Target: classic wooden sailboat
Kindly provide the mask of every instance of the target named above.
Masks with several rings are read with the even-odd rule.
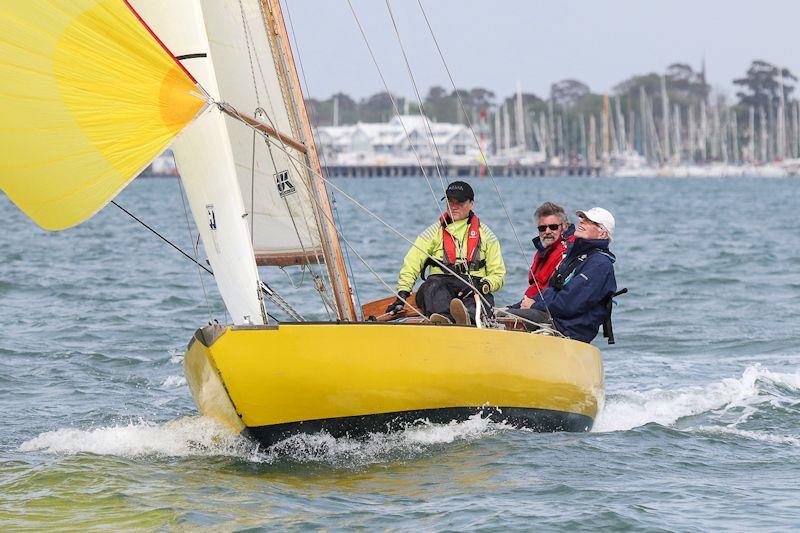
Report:
[[[0,162],[0,186],[17,206],[45,229],[57,230],[80,223],[108,203],[145,165],[171,144],[207,259],[232,322],[199,328],[189,343],[185,359],[186,377],[199,410],[268,445],[295,433],[325,430],[335,436],[387,430],[420,420],[439,422],[463,419],[476,413],[543,431],[585,431],[591,428],[603,396],[602,360],[598,348],[578,341],[514,330],[513,324],[492,320],[492,327],[437,326],[419,318],[389,323],[359,321],[341,248],[278,0],[77,0],[67,3],[33,0],[5,7],[0,19],[0,79],[0,133],[8,149]],[[259,265],[296,266],[311,273],[329,322],[307,322],[260,278]],[[272,304],[295,321],[272,321],[266,309]]]

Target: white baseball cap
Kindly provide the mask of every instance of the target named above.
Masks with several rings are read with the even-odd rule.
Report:
[[[580,217],[585,218],[600,225],[607,233],[610,241],[612,239],[615,228],[615,220],[612,214],[606,209],[598,207],[594,207],[586,211],[577,211],[576,215]]]

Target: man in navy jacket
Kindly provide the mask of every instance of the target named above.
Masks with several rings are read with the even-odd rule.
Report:
[[[617,289],[614,268],[615,257],[608,249],[615,227],[615,220],[611,213],[602,208],[596,207],[586,211],[578,211],[579,222],[575,234],[575,240],[570,250],[551,278],[549,287],[536,297],[532,307],[533,313],[525,313],[521,310],[514,313],[537,322],[547,322],[547,312],[551,315],[557,329],[567,337],[589,343],[597,334],[600,326],[608,316],[607,301]]]

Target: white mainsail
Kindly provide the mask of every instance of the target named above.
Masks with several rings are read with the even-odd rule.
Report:
[[[302,124],[297,93],[291,85],[294,66],[286,64],[287,43],[278,38],[270,3],[257,0],[134,0],[132,5],[216,102],[230,103],[239,113],[252,117],[295,142],[287,144],[273,135],[268,141],[237,119],[213,109],[185,131],[173,146],[177,165],[221,293],[235,323],[261,323],[257,265],[305,265],[319,272],[327,261],[330,274],[334,276],[334,295],[339,318],[353,318],[352,303],[335,232],[330,223],[330,209],[323,189],[308,168],[318,166],[306,122]],[[311,146],[307,155],[302,145]],[[336,254],[330,254],[331,240]]]
[[[230,117],[226,119],[243,201],[253,233],[253,247],[258,264],[302,264],[309,261],[315,264],[322,259],[320,235],[309,184],[310,180],[303,153],[286,146],[278,139],[267,141]],[[208,0],[201,2],[212,59],[217,77],[220,99],[287,136],[300,140],[302,135],[293,111],[292,97],[279,69],[279,55],[275,50],[275,42],[268,34],[263,6],[259,0],[228,1]]]

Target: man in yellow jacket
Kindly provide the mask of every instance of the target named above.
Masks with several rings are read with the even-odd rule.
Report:
[[[479,290],[484,304],[494,305],[493,293],[503,286],[506,271],[499,242],[489,227],[482,223],[472,209],[474,205],[474,193],[470,185],[462,181],[454,181],[446,189],[448,212],[419,235],[406,255],[400,272],[397,286],[398,294],[404,298],[409,297],[418,276],[422,275],[424,280],[416,295],[417,305],[435,322],[451,322],[466,325],[475,314],[476,307],[473,286]],[[389,314],[399,312],[403,307],[403,301],[399,298],[386,309]],[[429,258],[434,257],[459,275],[456,276]],[[425,268],[430,266],[427,278],[423,277]]]

